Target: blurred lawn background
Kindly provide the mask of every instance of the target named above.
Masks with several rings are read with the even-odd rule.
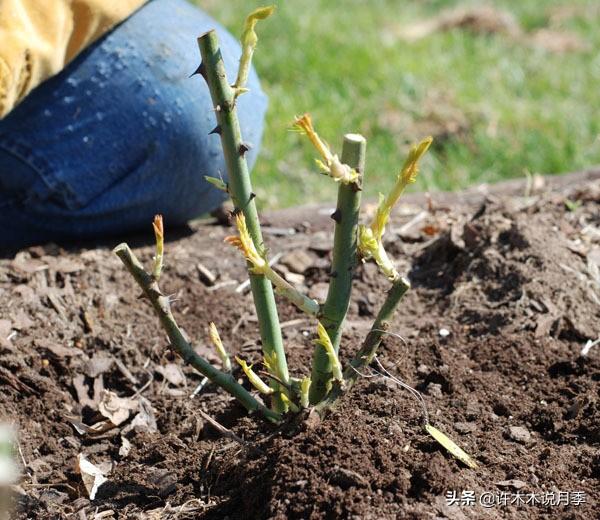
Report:
[[[403,160],[409,143],[431,134],[436,141],[424,164],[415,190],[454,190],[479,182],[491,182],[532,173],[559,173],[581,169],[600,162],[600,1],[594,0],[500,0],[485,4],[488,15],[480,13],[482,4],[447,0],[293,0],[280,0],[275,16],[258,25],[259,42],[254,62],[270,100],[262,152],[253,174],[261,207],[277,207],[334,200],[335,185],[319,174],[313,160],[315,154],[304,137],[288,131],[293,115],[311,112],[317,131],[339,152],[343,133],[360,132],[369,139],[364,192],[371,197],[387,189]],[[270,2],[250,0],[193,0],[238,36],[246,13]],[[406,38],[407,31],[430,33],[420,38]]]

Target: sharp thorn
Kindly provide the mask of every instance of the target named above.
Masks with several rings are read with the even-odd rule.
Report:
[[[340,223],[341,221],[342,216],[341,212],[339,208],[337,208],[330,216],[336,223]]]
[[[210,131],[208,135],[216,134],[221,135],[221,132],[222,130],[220,125],[218,125]]]
[[[249,199],[249,201],[252,201],[255,197],[256,199],[256,194],[253,192],[251,192]]]
[[[206,80],[206,75],[204,63],[202,61],[198,67],[190,76],[191,77],[192,77],[197,74],[199,74],[205,78]]]
[[[334,278],[336,278],[338,274],[336,271],[332,271],[328,273],[329,277]]]
[[[250,145],[242,142],[239,146],[238,151],[239,155],[242,157],[244,156],[246,152],[250,150]]]

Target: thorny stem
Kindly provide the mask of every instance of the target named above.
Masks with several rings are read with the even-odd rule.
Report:
[[[191,344],[186,340],[172,315],[168,297],[162,294],[157,282],[144,268],[127,244],[123,243],[114,248],[114,252],[121,260],[132,275],[152,305],[161,324],[168,336],[172,347],[182,358],[185,362],[191,365],[203,375],[235,397],[247,410],[260,412],[268,419],[272,421],[279,421],[282,417],[277,413],[267,408],[254,397],[229,374],[222,372],[214,367],[195,352]]]
[[[259,250],[265,250],[245,155],[248,147],[243,143],[235,106],[235,91],[228,83],[216,33],[212,30],[198,37],[198,43],[203,62],[200,68],[207,82],[215,109],[221,141],[227,167],[229,192],[236,209],[243,212],[253,241]],[[263,351],[270,359],[274,359],[278,378],[288,383],[289,376],[275,300],[271,283],[263,276],[250,273],[250,282],[259,323]],[[273,396],[273,409],[283,413],[287,408],[280,394],[279,385],[271,379],[271,385],[275,392]]]
[[[366,149],[366,140],[362,136],[355,134],[347,134],[344,138],[341,161],[360,174],[355,183],[347,184],[340,183],[338,190],[337,207],[332,217],[335,221],[334,242],[331,270],[331,277],[327,297],[322,309],[320,319],[330,338],[336,353],[339,349],[343,324],[348,310],[352,287],[352,280],[357,261],[357,229],[361,197],[361,186],[364,168]],[[330,357],[321,345],[317,345],[314,349],[309,397],[311,404],[316,404],[324,398],[331,387],[332,373]]]
[[[316,407],[317,411],[321,414],[325,413],[334,404],[337,399],[343,392],[348,390],[356,381],[360,371],[371,363],[381,343],[382,336],[390,328],[390,322],[397,307],[404,294],[410,289],[410,283],[405,277],[398,277],[394,282],[391,288],[388,292],[386,298],[379,311],[370,331],[365,339],[361,348],[344,372],[344,385],[343,387],[336,382],[332,387],[331,391],[325,400],[321,401]]]

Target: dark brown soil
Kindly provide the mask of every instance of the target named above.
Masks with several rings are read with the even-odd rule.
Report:
[[[420,410],[407,392],[382,379],[362,379],[322,422],[305,414],[277,428],[251,416],[214,386],[207,386],[195,399],[189,397],[202,377],[181,364],[168,347],[146,302],[107,244],[60,248],[54,245],[32,248],[0,261],[0,420],[17,423],[24,469],[17,500],[18,518],[425,518],[597,519],[600,487],[600,344],[581,357],[582,346],[600,336],[600,171],[549,181],[530,197],[524,197],[521,183],[449,196],[413,197],[398,211],[388,233],[389,249],[414,285],[395,317],[393,330],[405,338],[387,337],[378,356],[384,366],[423,393],[433,422],[476,458],[480,468],[472,471],[450,456],[423,431]],[[175,316],[203,354],[213,356],[207,342],[206,325],[215,320],[227,346],[252,362],[261,359],[256,320],[249,293],[234,292],[245,276],[241,259],[221,241],[232,230],[204,221],[168,243],[163,289],[173,295]],[[328,277],[331,222],[327,208],[307,208],[268,214],[264,218],[271,255],[284,250],[283,271],[300,270],[309,293],[319,296]],[[359,269],[341,357],[346,361],[364,336],[389,284],[369,263]],[[124,397],[143,395],[147,411],[156,418],[134,428],[130,420],[98,436],[78,432],[104,418],[98,414],[98,401],[104,388]],[[531,496],[557,492],[584,492],[586,502],[579,505],[514,504],[486,509],[479,505],[448,505],[448,491]],[[315,325],[283,302],[281,317],[292,373],[305,374],[310,361]],[[74,463],[81,452],[93,463],[113,462],[112,470],[94,501],[90,501]],[[244,446],[221,435],[199,415],[200,408],[245,440]],[[424,219],[406,230],[403,226],[422,210],[429,210]],[[198,263],[217,276],[216,285],[208,285]],[[136,250],[147,263],[152,256],[151,245]],[[123,450],[123,437],[132,445],[128,454]]]

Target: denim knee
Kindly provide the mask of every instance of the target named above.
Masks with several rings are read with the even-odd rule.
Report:
[[[211,210],[223,200],[224,194],[205,181],[203,176],[227,177],[219,136],[208,134],[216,123],[208,88],[201,76],[188,77],[201,61],[195,38],[204,31],[216,28],[221,41],[222,52],[229,77],[234,78],[240,53],[238,42],[210,17],[183,0],[155,0],[148,3],[117,28],[84,52],[62,72],[36,89],[0,123],[0,185],[9,185],[12,172],[3,168],[2,154],[8,154],[29,166],[28,174],[34,177],[24,198],[28,202],[21,207],[50,240],[122,232],[146,226],[154,213],[163,213],[167,222],[181,223]],[[239,98],[238,111],[244,139],[254,145],[248,156],[250,163],[254,162],[260,144],[267,101],[261,90],[256,74],[252,71],[249,82],[250,92]]]

